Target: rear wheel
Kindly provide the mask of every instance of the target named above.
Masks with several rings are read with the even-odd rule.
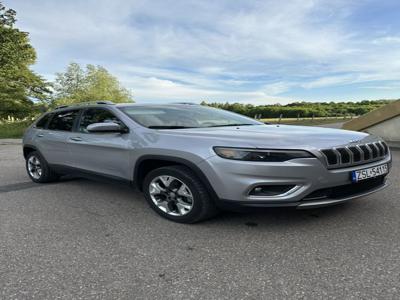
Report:
[[[151,207],[160,215],[170,220],[182,223],[194,223],[212,217],[217,213],[217,209],[214,203],[203,184],[195,175],[191,170],[183,166],[169,166],[153,170],[145,177],[143,188],[146,199]]]
[[[48,164],[38,151],[33,151],[28,154],[26,158],[26,169],[28,174],[32,181],[39,183],[44,183],[51,182],[55,181],[59,179],[59,175],[52,171]]]

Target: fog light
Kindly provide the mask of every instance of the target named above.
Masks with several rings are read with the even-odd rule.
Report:
[[[249,195],[254,196],[275,196],[283,194],[291,190],[291,189],[295,187],[295,185],[263,185],[261,186],[257,186],[250,191]]]

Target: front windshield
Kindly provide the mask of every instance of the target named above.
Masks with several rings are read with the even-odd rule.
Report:
[[[182,105],[160,106],[139,106],[134,105],[130,106],[118,107],[121,110],[136,122],[148,128],[159,129],[201,128],[212,127],[232,126],[261,125],[262,123],[250,118],[223,110],[197,105]]]

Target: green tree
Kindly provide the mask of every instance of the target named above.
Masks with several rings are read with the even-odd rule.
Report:
[[[205,101],[201,102],[201,105],[205,105],[225,109],[246,115],[252,117],[256,115],[261,115],[262,118],[277,118],[282,114],[284,118],[309,117],[343,116],[351,114],[354,115],[361,115],[366,113],[390,102],[392,100],[378,100],[374,101],[350,102],[295,102],[284,105],[275,104],[269,105],[263,105],[255,106],[247,104],[233,103],[216,103],[218,102],[208,103]]]
[[[118,103],[129,102],[133,102],[131,93],[119,83],[118,79],[109,73],[104,67],[91,65],[87,65],[85,71],[78,63],[71,63],[65,72],[56,74],[56,79],[54,85],[55,96],[53,101],[54,105],[69,104],[89,101],[102,100],[108,100]]]
[[[0,118],[4,118],[10,115],[19,118],[25,117],[31,114],[35,108],[34,99],[45,101],[49,96],[50,91],[46,82],[38,75],[28,68],[36,61],[36,52],[29,42],[28,33],[21,31],[14,27],[16,20],[16,12],[11,9],[6,9],[4,5],[0,2]]]

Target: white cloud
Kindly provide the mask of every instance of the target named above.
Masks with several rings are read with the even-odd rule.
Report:
[[[251,91],[247,92],[219,90],[215,89],[203,89],[192,86],[185,85],[174,82],[153,77],[148,78],[136,77],[132,78],[125,78],[121,81],[128,86],[135,86],[133,92],[135,100],[140,103],[146,101],[155,102],[188,101],[198,103],[204,100],[210,102],[214,101],[223,102],[227,101],[234,102],[259,104],[276,103],[288,103],[289,99],[282,97],[271,96],[262,91]]]
[[[290,90],[291,87],[296,85],[296,83],[286,82],[278,82],[274,83],[268,84],[263,87],[263,89],[267,94],[276,95],[281,94],[289,90]]]
[[[310,81],[301,85],[303,87],[307,89],[318,88],[330,86],[334,86],[346,84],[354,83],[356,79],[354,75],[350,74],[348,75],[336,76],[332,76],[322,77],[315,80]]]
[[[399,79],[400,73],[400,37],[387,31],[363,32],[351,26],[352,14],[357,11],[362,2],[315,0],[271,1],[194,1],[143,0],[129,1],[117,0],[112,2],[103,0],[77,1],[40,1],[6,1],[6,5],[14,8],[18,11],[19,26],[28,31],[39,56],[37,71],[44,74],[50,74],[61,70],[71,61],[104,65],[114,73],[142,99],[182,99],[186,97],[193,99],[256,101],[286,101],[285,98],[270,97],[289,92],[294,96],[297,89],[307,89],[310,93],[315,89],[343,86],[352,83],[374,82]]]

